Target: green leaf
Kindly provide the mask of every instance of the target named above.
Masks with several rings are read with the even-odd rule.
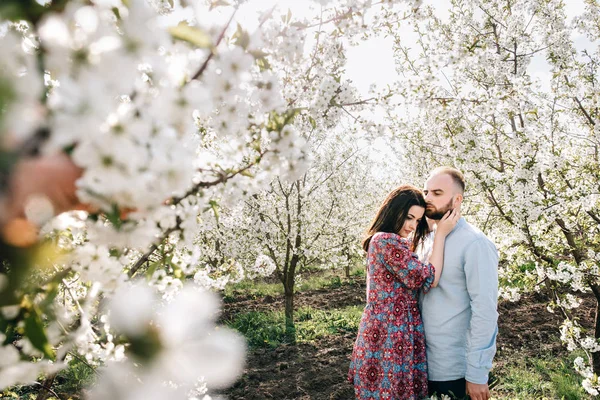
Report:
[[[0,0],[0,18],[14,21],[25,20],[31,22],[35,25],[44,15],[54,12],[62,12],[69,1],[70,0],[54,0],[45,6],[42,6],[37,0]]]
[[[287,24],[291,21],[292,15],[291,11],[288,7],[288,13],[284,16],[281,17],[283,23]]]
[[[54,361],[55,357],[54,352],[50,346],[38,309],[34,306],[30,309],[29,314],[25,319],[25,333],[32,345],[50,359]]]
[[[313,129],[316,129],[316,123],[315,119],[311,116],[309,116],[309,121]]]
[[[249,45],[250,37],[247,31],[243,30],[243,29],[239,23],[238,22],[236,32],[234,33],[232,37],[233,41],[234,44],[239,46],[243,48],[243,49],[247,49],[248,45]]]
[[[291,124],[297,115],[299,115],[303,108],[301,108],[295,107],[297,108],[288,109],[284,114],[284,122],[282,128],[286,125]]]
[[[161,263],[159,262],[152,262],[146,272],[146,277],[149,279],[151,279],[154,273],[157,269]]]
[[[117,19],[117,20],[121,20],[122,19],[120,13],[119,9],[117,7],[113,7],[111,10]],[[122,1],[125,3],[125,0]]]
[[[120,209],[116,203],[112,204],[111,211],[105,214],[107,219],[112,223],[117,230],[119,230],[122,224],[122,221],[120,217],[121,215]]]
[[[210,200],[209,204],[215,216],[215,218],[218,222],[219,220],[219,207],[218,202],[214,200]]]
[[[248,170],[244,170],[240,172],[241,175],[252,178],[256,177],[253,175],[255,174],[253,174]]]
[[[186,277],[185,276],[183,273],[183,272],[179,266],[173,266],[174,271],[173,275],[178,279],[182,280]]]
[[[295,27],[300,29],[304,29],[308,27],[309,26],[305,23],[304,23],[297,21],[292,23],[291,22],[290,26]]]
[[[258,65],[261,72],[266,70],[270,70],[271,68],[271,66],[267,59],[263,57],[264,58],[257,58],[256,60],[256,64]]]
[[[0,344],[5,345],[12,343],[17,335],[16,328],[14,322],[9,322],[2,318],[0,318],[0,332],[4,333],[5,337],[4,341],[0,342]]]
[[[259,49],[255,49],[247,52],[252,55],[256,59],[261,59],[270,54]]]
[[[182,40],[195,45],[200,48],[212,48],[212,40],[209,34],[202,30],[196,27],[191,27],[185,23],[181,23],[174,27],[169,27],[169,32],[174,39]]]
[[[3,19],[14,20],[12,21],[27,18],[25,13],[18,4],[13,3],[9,2],[8,4],[4,4],[0,5],[0,15]]]
[[[226,2],[228,1],[220,0],[213,0],[209,8],[209,11],[215,8],[222,6],[230,6],[230,3]]]
[[[256,151],[260,153],[261,151],[261,144],[259,140],[257,140],[252,143],[252,148]]]
[[[46,293],[46,297],[40,304],[40,308],[44,309],[48,308],[53,302],[59,292],[59,286],[57,282],[53,281],[47,285]]]

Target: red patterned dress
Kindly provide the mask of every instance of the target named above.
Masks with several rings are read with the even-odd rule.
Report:
[[[379,232],[372,236],[368,251],[367,292],[367,304],[363,313],[353,352],[348,378],[354,386],[356,398],[363,400],[404,400],[421,399],[427,396],[427,371],[425,341],[422,321],[417,302],[419,290],[428,292],[434,279],[434,267],[428,263],[422,263],[410,249],[410,241],[396,234]]]

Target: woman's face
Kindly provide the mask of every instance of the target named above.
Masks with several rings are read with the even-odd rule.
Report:
[[[402,237],[407,237],[416,230],[418,224],[424,216],[425,208],[420,206],[415,205],[410,208],[407,215],[402,228],[398,234]]]

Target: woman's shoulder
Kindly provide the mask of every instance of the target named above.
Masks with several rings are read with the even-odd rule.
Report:
[[[410,247],[410,240],[399,235],[394,233],[384,232],[378,232],[373,235],[371,240],[375,243],[382,245],[388,245],[403,246]]]

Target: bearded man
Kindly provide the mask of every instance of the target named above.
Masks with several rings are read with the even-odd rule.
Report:
[[[486,400],[490,398],[488,383],[489,373],[496,350],[497,324],[498,270],[498,253],[493,243],[479,230],[460,218],[452,232],[446,237],[443,270],[438,286],[421,297],[422,317],[424,326],[428,364],[429,394],[448,395],[457,399]],[[464,176],[459,170],[449,167],[441,167],[432,171],[425,184],[424,192],[427,205],[425,215],[434,222],[440,220],[447,211],[461,206],[465,188]]]

